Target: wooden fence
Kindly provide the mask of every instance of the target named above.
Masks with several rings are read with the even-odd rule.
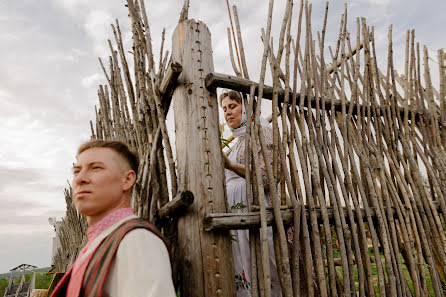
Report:
[[[91,122],[92,138],[118,139],[129,143],[141,156],[140,173],[132,197],[133,206],[139,215],[153,222],[163,230],[174,255],[174,280],[183,296],[235,296],[230,229],[249,229],[252,270],[252,296],[270,296],[270,275],[265,237],[267,225],[274,225],[275,254],[283,296],[445,296],[446,244],[445,222],[446,204],[446,133],[442,126],[446,123],[445,96],[446,90],[445,53],[440,49],[437,56],[438,70],[430,71],[428,50],[415,42],[414,31],[407,31],[404,71],[402,76],[395,70],[393,61],[392,26],[388,27],[388,57],[377,57],[373,27],[369,27],[365,19],[356,18],[356,33],[347,31],[347,9],[342,17],[336,49],[325,49],[328,3],[321,32],[313,33],[311,25],[312,6],[306,1],[299,1],[299,16],[292,16],[293,1],[288,0],[282,23],[277,50],[273,50],[271,31],[273,0],[269,6],[267,25],[262,33],[264,46],[259,81],[250,81],[237,11],[233,6],[237,54],[241,61],[237,67],[229,33],[230,57],[236,76],[214,73],[210,33],[205,24],[187,18],[189,5],[186,1],[172,39],[172,55],[163,49],[165,34],[163,30],[158,68],[155,64],[149,25],[143,0],[127,0],[133,34],[133,47],[131,56],[125,53],[118,22],[112,26],[116,43],[110,43],[109,71],[100,61],[109,85],[99,87],[99,106],[96,110],[96,123]],[[220,156],[220,137],[216,88],[236,89],[245,95],[248,117],[246,137],[246,161],[252,156],[253,163],[246,167],[248,205],[245,213],[230,213],[225,199],[223,162]],[[273,162],[265,164],[270,187],[279,189],[272,192],[272,208],[265,204],[256,144],[265,152],[265,142],[260,125],[260,109],[265,99],[272,100]],[[166,126],[166,115],[172,100],[174,105],[176,137],[176,162],[174,158]],[[288,244],[286,232],[288,226],[294,226],[294,245]],[[264,85],[268,65],[271,72],[273,86]],[[438,72],[439,88],[433,87],[431,76]],[[378,69],[378,60],[387,60],[385,72]],[[133,58],[134,70],[129,69],[127,57]],[[297,36],[290,36],[293,25],[298,27]]]

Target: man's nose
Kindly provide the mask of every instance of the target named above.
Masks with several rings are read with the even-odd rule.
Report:
[[[81,170],[73,177],[74,184],[80,184],[87,183],[88,181],[88,175],[86,171],[85,170]]]

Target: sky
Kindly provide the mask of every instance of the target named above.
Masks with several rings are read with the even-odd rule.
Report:
[[[97,87],[106,81],[98,61],[98,57],[108,60],[109,52],[107,40],[113,38],[110,24],[119,19],[126,49],[131,50],[131,38],[126,0],[0,0],[0,144],[0,274],[23,263],[44,267],[50,266],[53,228],[48,222],[49,217],[63,218],[65,212],[64,189],[72,178],[71,169],[77,147],[90,137],[89,121],[94,119],[94,106],[97,102]],[[446,0],[348,0],[349,29],[355,37],[355,17],[366,17],[370,26],[374,26],[380,65],[385,65],[387,54],[387,32],[389,24],[393,24],[393,37],[396,68],[402,70],[407,29],[415,29],[416,40],[429,48],[430,66],[434,73],[438,68],[436,62],[438,49],[445,48]],[[212,0],[200,1],[192,0],[188,17],[203,21],[211,30],[215,72],[233,74],[229,59],[226,29],[229,25],[226,0]],[[261,28],[265,27],[269,0],[230,0],[230,5],[237,4],[248,67],[251,79],[258,80],[263,47],[260,37]],[[170,49],[172,33],[177,24],[183,0],[147,1],[145,2],[156,56],[158,58],[162,28],[166,28],[166,49]],[[344,1],[331,1],[329,9],[326,45],[333,45],[336,40],[340,18],[344,10]],[[273,35],[277,41],[286,2],[275,0],[273,20]],[[324,1],[313,1],[313,31],[321,30],[325,6]],[[298,2],[295,3],[293,17],[296,24]],[[173,126],[170,118],[170,130],[173,135]]]

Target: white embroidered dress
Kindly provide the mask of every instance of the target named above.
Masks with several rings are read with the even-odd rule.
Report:
[[[248,230],[232,230],[232,246],[237,297],[250,297],[252,292],[251,283],[251,268],[250,259],[249,236]],[[246,180],[232,171],[225,169],[228,205],[233,213],[247,213]],[[244,137],[246,118],[243,107],[242,125],[238,128],[233,130],[234,137],[236,137],[237,141],[228,157],[231,161],[245,165],[245,142]],[[270,257],[271,285],[271,297],[277,297],[282,296],[275,260],[272,227],[268,227],[267,232]],[[267,204],[271,206],[269,193],[270,189],[265,167],[264,159],[260,147],[260,143],[258,141],[258,151],[262,174],[262,178],[266,196]],[[272,131],[269,125],[266,121],[262,120],[262,129],[264,134],[267,147],[268,162],[272,162]]]

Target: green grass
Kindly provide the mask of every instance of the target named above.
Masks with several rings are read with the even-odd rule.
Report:
[[[373,263],[371,263],[371,268],[373,283],[375,290],[376,296],[380,296],[379,292],[378,283],[378,273],[376,265],[375,257],[373,252],[373,248],[370,248],[369,251],[370,257]],[[412,293],[414,292],[412,280],[410,274],[406,265],[404,259],[400,254],[400,262],[402,267],[402,271],[405,278]],[[425,264],[425,271],[426,285],[429,290],[430,295],[434,295],[431,278],[430,279],[430,274]],[[355,264],[354,269],[354,275],[355,285],[356,291],[359,291],[359,279],[358,274],[357,267]],[[340,258],[340,250],[333,250],[333,258]],[[343,268],[338,266],[336,268],[339,273],[343,274]],[[384,266],[384,256],[382,252],[380,254]],[[383,268],[384,272],[386,280],[387,280],[387,276],[385,266]],[[326,270],[328,275],[328,268],[327,270]]]

